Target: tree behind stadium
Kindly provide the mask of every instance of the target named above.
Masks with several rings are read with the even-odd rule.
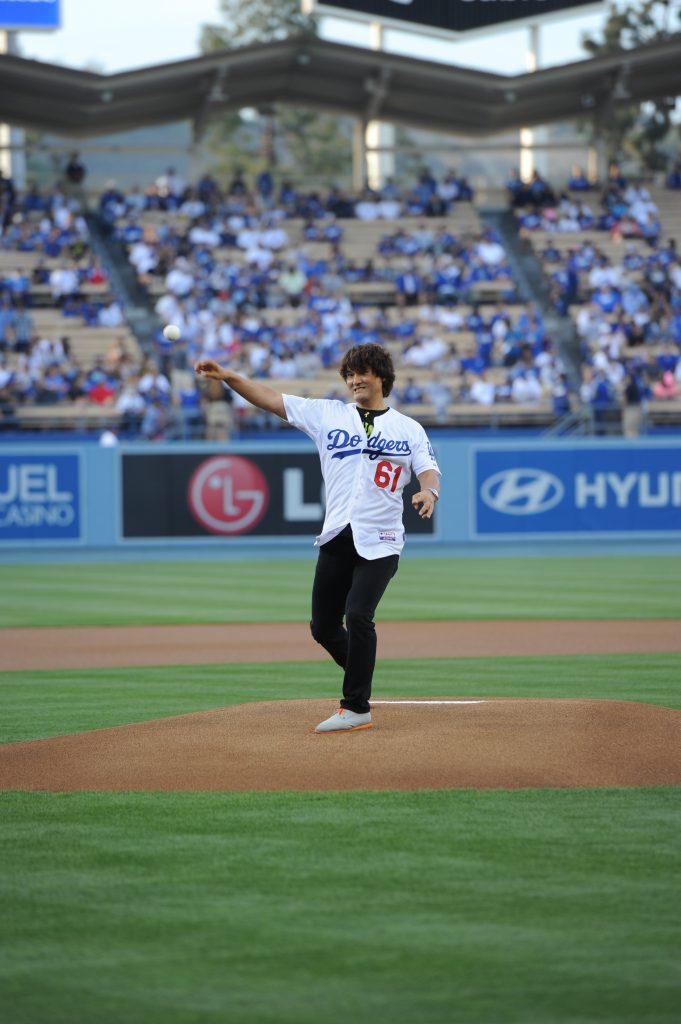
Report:
[[[216,115],[208,126],[206,144],[218,159],[218,170],[228,174],[240,166],[248,177],[265,167],[283,177],[290,176],[299,181],[302,168],[307,178],[320,182],[336,182],[351,175],[351,151],[352,123],[350,118],[327,115],[306,109],[275,104],[246,119],[238,111]],[[201,51],[205,54],[236,49],[256,43],[273,42],[306,32],[316,34],[316,19],[302,14],[299,0],[222,0],[220,5],[225,25],[203,25],[200,40]]]
[[[672,126],[671,115],[674,104],[666,101],[619,107],[607,112],[600,125],[609,159],[618,161],[627,155],[636,157],[646,170],[661,170],[667,166],[675,144],[678,149],[679,125]],[[678,30],[681,13],[674,9],[670,0],[645,0],[638,3],[610,7],[610,14],[603,27],[601,38],[587,36],[582,39],[583,48],[593,57],[619,54],[623,51],[668,38],[671,33]],[[674,133],[677,139],[669,138]]]

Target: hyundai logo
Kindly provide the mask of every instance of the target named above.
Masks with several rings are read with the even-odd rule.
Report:
[[[562,500],[564,493],[564,486],[557,477],[547,472],[532,468],[515,468],[498,472],[483,482],[481,489],[481,496],[486,505],[498,512],[511,515],[532,515],[544,512],[554,507]]]

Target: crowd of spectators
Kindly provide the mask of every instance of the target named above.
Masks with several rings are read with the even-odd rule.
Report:
[[[160,323],[175,323],[182,329],[179,342],[166,341],[159,329],[154,355],[141,359],[120,339],[108,341],[91,365],[81,365],[69,341],[68,321],[116,328],[124,325],[123,307],[107,289],[107,272],[92,255],[86,223],[73,192],[59,186],[46,195],[31,187],[22,197],[0,181],[2,221],[0,281],[0,404],[4,412],[19,404],[53,405],[66,402],[111,408],[125,437],[225,437],[246,408],[220,388],[197,384],[191,369],[198,358],[212,357],[254,377],[301,384],[338,365],[348,346],[373,340],[392,349],[399,371],[395,400],[401,405],[428,404],[443,422],[451,404],[552,406],[557,416],[575,404],[565,370],[537,308],[520,306],[503,246],[494,231],[454,217],[458,206],[474,198],[468,183],[452,171],[439,181],[425,170],[412,188],[400,192],[390,180],[383,189],[351,197],[333,187],[324,192],[299,190],[286,181],[277,188],[266,171],[249,184],[240,171],[223,190],[209,174],[191,187],[171,168],[145,190],[120,191],[112,181],[98,200],[102,222],[126,251],[140,282],[149,287]],[[584,375],[579,400],[595,409],[677,395],[681,381],[681,269],[673,241],[660,242],[659,214],[646,189],[628,184],[613,166],[605,189],[595,190],[577,167],[561,193],[537,174],[526,184],[513,172],[506,186],[523,237],[541,228],[551,233],[539,254],[551,281],[555,304],[565,314],[578,305],[575,322],[582,344]],[[32,321],[33,292],[39,285],[62,315],[65,330],[43,337]],[[590,240],[565,248],[558,238],[584,228],[624,240],[618,262]],[[10,269],[5,254],[34,254],[30,269],[20,260]],[[358,236],[353,226],[372,223],[371,233]],[[327,394],[344,398],[343,389],[333,385]],[[98,294],[87,294],[86,284],[101,285]],[[355,243],[359,236],[369,239],[370,249]],[[368,286],[359,299],[353,288]],[[678,187],[670,171],[668,188]],[[70,162],[80,174],[76,153]]]
[[[143,191],[139,186],[125,192],[121,191],[113,180],[108,183],[100,198],[100,213],[111,222],[147,211],[179,212],[194,220],[217,215],[251,215],[271,211],[278,216],[308,220],[332,217],[343,219],[355,218],[364,221],[405,217],[440,217],[448,215],[457,203],[473,201],[474,191],[466,178],[451,170],[439,181],[425,168],[411,188],[401,190],[390,177],[379,190],[366,189],[356,197],[335,186],[329,187],[325,192],[317,189],[302,189],[285,179],[277,188],[270,172],[264,170],[250,183],[239,168],[224,189],[211,174],[204,174],[195,185],[189,185],[171,166]]]
[[[115,239],[124,245],[140,280],[161,295],[155,300],[160,323],[178,323],[182,340],[168,343],[159,330],[154,357],[141,365],[119,340],[84,368],[73,354],[66,329],[58,338],[43,338],[31,328],[30,286],[49,284],[52,302],[87,324],[119,325],[123,315],[119,305],[82,295],[82,282],[106,280],[104,271],[91,258],[86,225],[73,196],[57,188],[48,197],[33,188],[20,198],[0,244],[8,251],[30,251],[38,255],[22,297],[8,299],[3,279],[2,303],[12,311],[0,372],[0,399],[44,405],[66,402],[96,404],[116,411],[125,437],[227,436],[233,417],[243,413],[238,397],[231,409],[224,390],[199,391],[190,368],[198,358],[209,355],[259,378],[313,380],[324,370],[338,365],[347,346],[374,340],[391,348],[407,382],[394,395],[399,403],[427,402],[443,417],[451,402],[533,404],[561,389],[564,376],[538,312],[513,305],[515,289],[500,239],[488,229],[454,231],[451,219],[436,221],[473,197],[469,185],[452,171],[439,182],[425,170],[412,189],[400,193],[391,181],[382,190],[351,198],[332,188],[326,193],[299,191],[286,182],[277,191],[265,173],[249,188],[239,172],[224,191],[208,175],[189,188],[171,168],[147,189],[123,193],[111,182],[100,198],[100,214]],[[345,254],[350,222],[377,222],[371,252]],[[388,303],[353,302],[349,296],[353,284],[390,285]],[[498,301],[482,304],[475,298],[480,285],[495,282]],[[333,386],[328,393],[341,398],[343,390]]]
[[[617,165],[612,165],[604,189],[593,185],[577,170],[558,197],[555,189],[536,174],[530,185],[520,188],[513,174],[507,184],[510,203],[516,214],[520,235],[529,240],[537,230],[545,233],[536,249],[550,284],[553,303],[560,314],[573,316],[580,341],[583,373],[580,401],[600,417],[623,405],[627,412],[652,398],[662,401],[676,398],[681,392],[681,263],[674,238],[664,238],[659,211],[647,187],[627,182]],[[666,188],[681,188],[681,176],[678,165],[666,177]],[[587,239],[571,244],[570,233],[590,231]],[[588,205],[580,193],[592,192],[595,200]]]
[[[600,188],[587,180],[580,168],[575,168],[564,189],[559,192],[536,171],[528,184],[523,183],[513,171],[506,184],[511,206],[515,213],[520,235],[527,236],[538,230],[559,234],[587,231],[609,231],[613,237],[642,239],[654,246],[660,237],[661,227],[658,209],[646,187],[627,183],[617,165],[613,164],[604,187]],[[592,193],[590,202],[586,197],[586,192]]]
[[[78,201],[59,186],[45,193],[33,186],[22,195],[5,187],[6,206],[0,233],[0,402],[5,425],[9,424],[18,405],[53,406],[67,402],[97,404],[112,402],[118,388],[116,363],[108,352],[92,365],[81,365],[70,341],[71,324],[117,328],[124,326],[123,306],[109,290],[107,271],[92,252],[87,224]],[[37,308],[52,307],[56,315],[48,330],[37,321]]]
[[[471,196],[452,173],[439,183],[423,173],[415,189],[401,196],[390,183],[379,193],[366,193],[339,210],[337,189],[324,196],[297,193],[287,185],[263,203],[258,187],[249,192],[241,175],[219,196],[206,180],[189,189],[170,172],[145,194],[152,197],[147,209],[158,209],[158,194],[174,196],[164,211],[182,216],[144,219],[143,193],[104,195],[101,203],[116,238],[125,245],[140,280],[152,290],[162,290],[155,307],[161,321],[181,326],[180,342],[157,341],[163,367],[184,370],[208,356],[258,378],[309,380],[339,364],[345,350],[353,344],[374,341],[391,347],[401,370],[431,371],[429,377],[394,395],[401,402],[419,400],[435,406],[441,414],[451,402],[534,404],[564,388],[564,374],[537,311],[508,306],[517,294],[500,239],[490,229],[456,231],[452,221],[430,221],[426,201],[434,196],[452,212],[453,204]],[[384,219],[390,222],[374,231],[373,249],[360,255],[347,242],[354,221]],[[352,301],[352,284],[389,284],[389,302]],[[498,305],[477,302],[478,289],[490,283],[497,285]],[[477,385],[491,370],[496,380]],[[464,332],[466,344],[452,339]],[[411,214],[411,220],[393,221]]]
[[[283,228],[282,248],[269,248],[270,227],[252,224],[235,236],[234,244],[221,253],[202,247],[185,247],[186,234],[169,234],[155,242],[132,243],[129,257],[147,285],[160,278],[165,291],[155,306],[162,321],[180,324],[191,358],[231,345],[235,332],[243,335],[242,321],[258,322],[274,352],[316,340],[320,367],[335,365],[350,340],[349,330],[360,304],[351,302],[352,285],[359,283],[390,286],[394,303],[401,310],[432,303],[452,307],[463,302],[470,302],[483,282],[500,282],[502,294],[512,298],[514,287],[502,248],[490,233],[458,238],[445,228],[432,232],[425,223],[410,231],[403,228],[381,237],[375,254],[362,260],[347,258],[341,242],[333,242],[325,255],[289,241]],[[165,261],[164,245],[184,254]]]

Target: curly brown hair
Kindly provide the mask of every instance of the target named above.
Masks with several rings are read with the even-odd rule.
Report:
[[[370,372],[381,379],[383,396],[387,397],[392,390],[396,376],[392,358],[389,352],[381,346],[375,343],[368,343],[351,347],[344,355],[339,372],[345,382],[351,373],[365,373]]]

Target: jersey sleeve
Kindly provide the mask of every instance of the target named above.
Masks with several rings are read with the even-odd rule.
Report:
[[[316,441],[321,428],[326,401],[321,399],[310,399],[284,394],[282,396],[287,419],[290,424],[299,429]]]
[[[428,470],[433,470],[441,476],[441,471],[436,460],[434,452],[424,429],[419,425],[417,436],[417,441],[415,445],[412,462],[412,469],[416,476]]]

